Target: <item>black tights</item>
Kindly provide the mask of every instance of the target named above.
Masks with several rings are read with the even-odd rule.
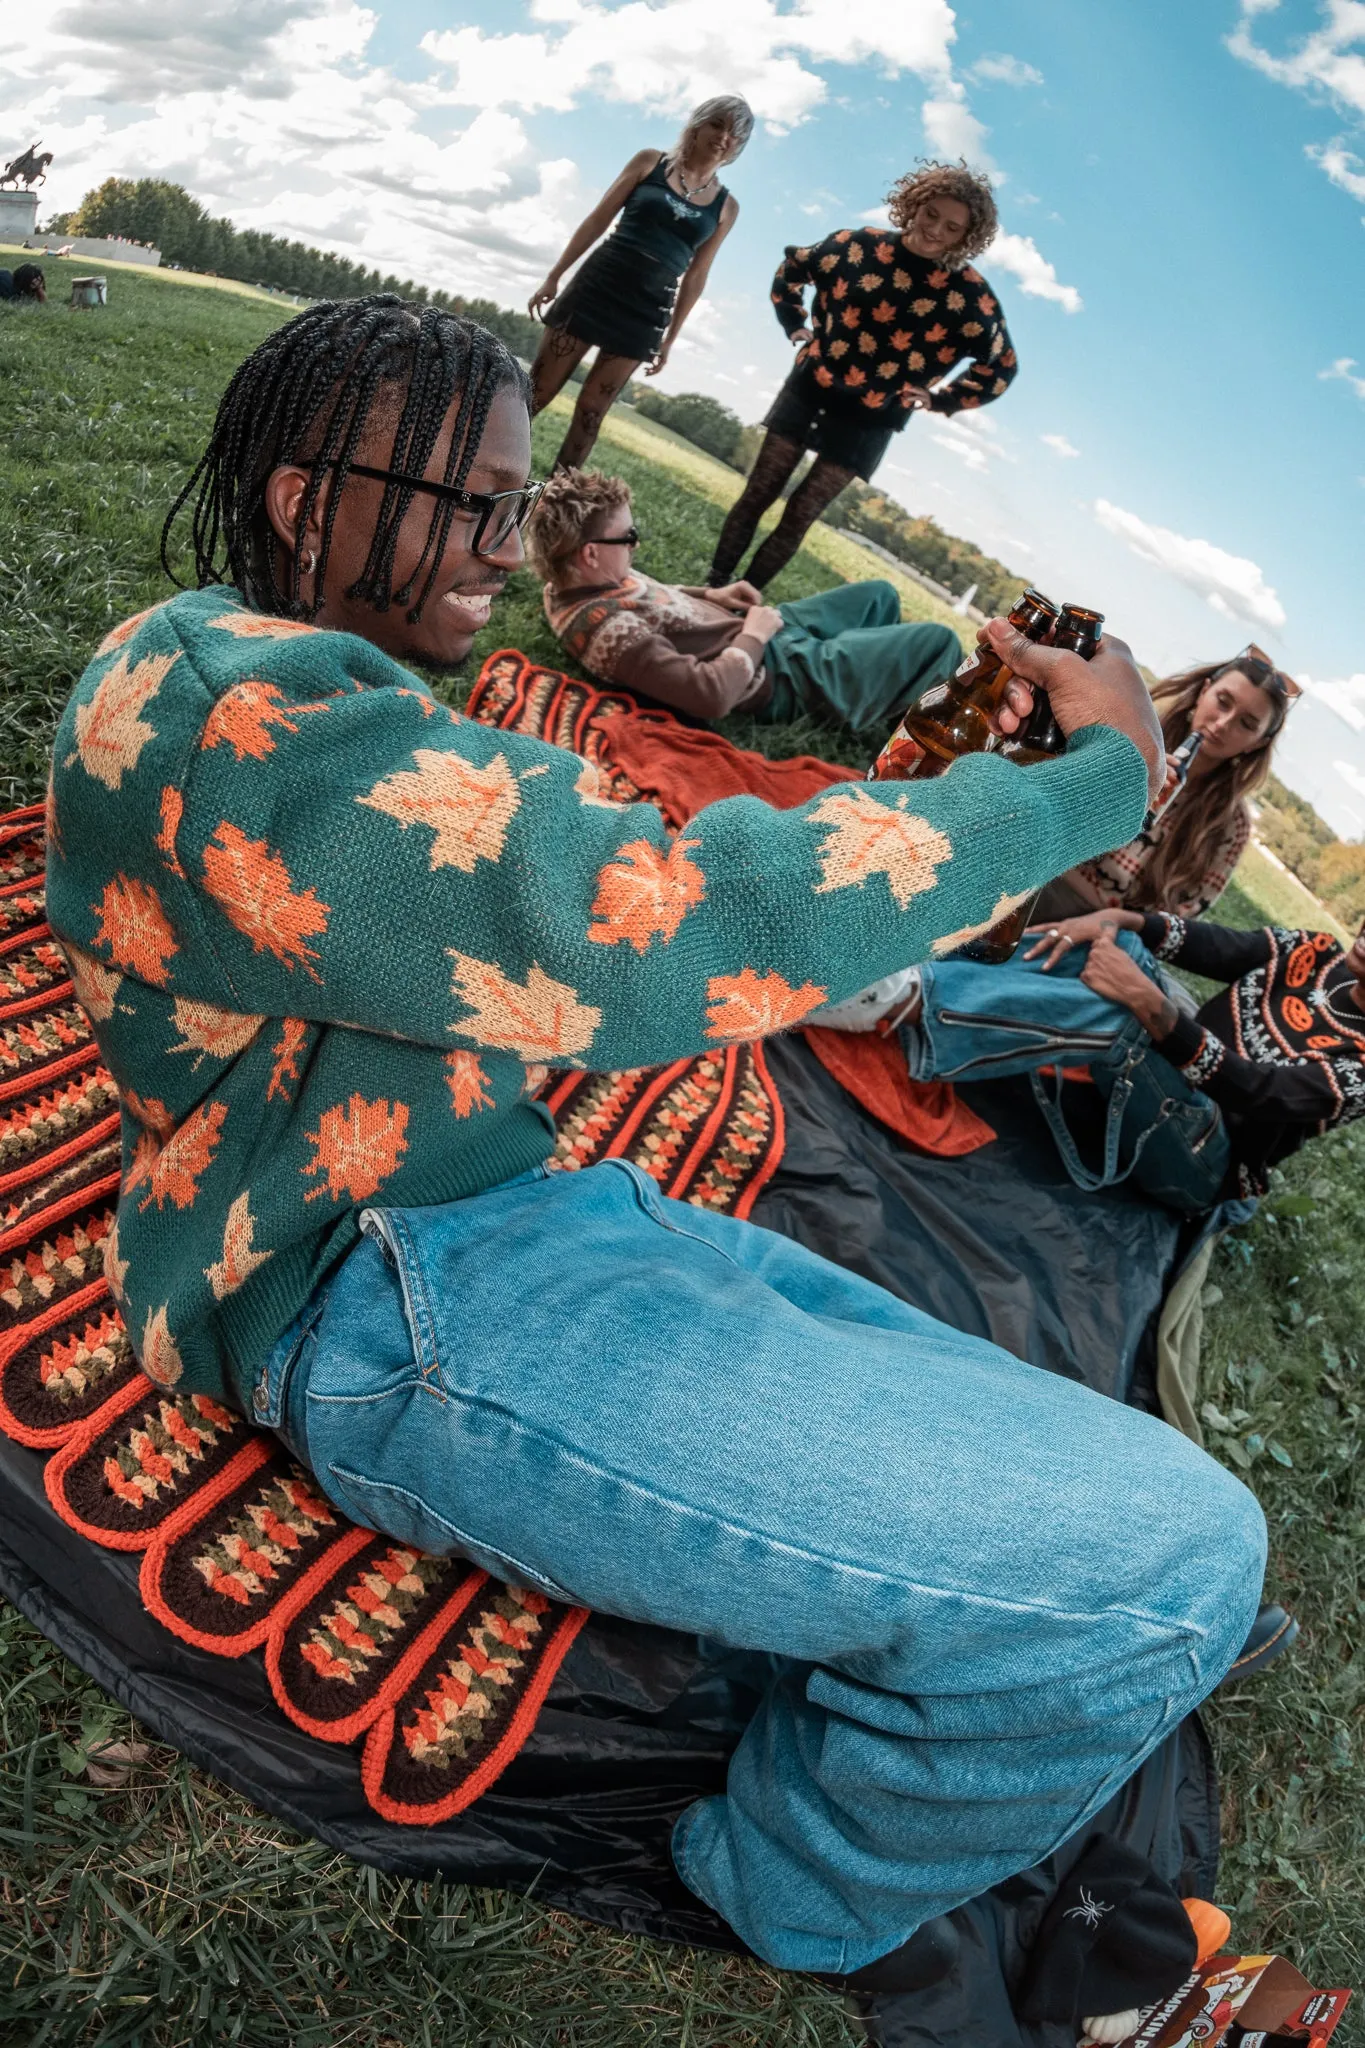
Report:
[[[599,349],[594,365],[580,387],[572,418],[554,465],[555,470],[581,466],[592,451],[605,415],[639,365],[637,360],[611,355]],[[531,372],[533,417],[561,391],[572,372],[591,346],[563,328],[546,328]]]
[[[712,588],[731,583],[741,559],[751,543],[763,514],[774,504],[804,453],[800,446],[769,431],[762,443],[746,485],[724,523],[708,579]],[[777,529],[762,542],[750,565],[747,579],[761,590],[794,555],[811,525],[852,479],[854,472],[819,457],[788,501]]]

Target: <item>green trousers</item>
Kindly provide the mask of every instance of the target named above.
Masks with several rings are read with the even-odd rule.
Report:
[[[806,712],[836,719],[857,733],[882,730],[896,721],[923,690],[950,674],[962,658],[958,637],[947,625],[902,623],[898,593],[888,581],[873,580],[836,586],[818,595],[779,606],[784,626],[767,644],[763,663],[773,686],[772,698],[758,715],[763,721],[784,722]]]

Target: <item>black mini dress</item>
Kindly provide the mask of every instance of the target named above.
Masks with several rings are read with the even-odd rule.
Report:
[[[562,329],[609,354],[640,361],[652,360],[662,343],[671,315],[679,281],[699,248],[715,233],[727,193],[723,185],[705,208],[684,199],[667,184],[664,155],[628,196],[615,230],[591,252],[545,314],[545,325]]]

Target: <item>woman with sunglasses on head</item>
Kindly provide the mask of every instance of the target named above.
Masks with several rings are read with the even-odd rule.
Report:
[[[1184,918],[1202,917],[1221,896],[1249,840],[1251,824],[1248,802],[1270,777],[1274,744],[1300,688],[1253,643],[1228,662],[1203,664],[1165,679],[1153,691],[1171,768],[1156,819],[1131,843],[1072,870],[1045,890],[1037,915],[1054,922],[1104,907],[1167,911]]]
[[[639,150],[578,228],[528,305],[531,315],[543,317],[546,331],[531,371],[533,414],[551,403],[590,348],[597,347],[597,359],[582,385],[555,468],[580,465],[592,450],[605,415],[641,362],[648,363],[647,375],[658,376],[705,285],[717,251],[738,217],[738,204],[719,181],[719,170],[739,157],[753,129],[753,113],[739,95],[718,95],[705,101],[692,112],[673,151]],[[591,253],[563,292],[560,277],[591,249]],[[619,213],[616,229],[595,247]]]

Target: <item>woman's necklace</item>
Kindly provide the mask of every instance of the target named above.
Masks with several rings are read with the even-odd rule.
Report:
[[[1344,999],[1350,1013],[1349,1017],[1336,1007],[1334,997],[1337,992],[1334,988],[1324,987],[1323,994],[1325,1007],[1335,1020],[1358,1034],[1365,1034],[1365,1012],[1354,1001],[1349,990],[1344,991]],[[1352,986],[1358,985],[1353,981]]]
[[[669,167],[677,178],[682,197],[690,202],[694,201],[696,195],[714,181],[716,174],[714,167],[694,185],[688,184],[681,158],[675,158]]]

